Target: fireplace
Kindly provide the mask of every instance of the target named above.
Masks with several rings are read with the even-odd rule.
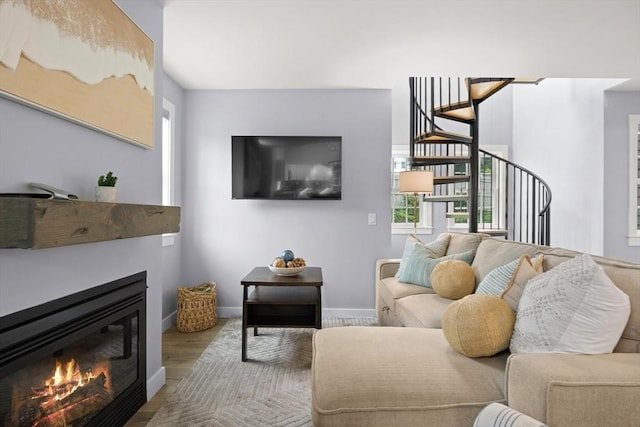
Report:
[[[0,318],[0,426],[122,426],[146,401],[146,272],[142,272]]]

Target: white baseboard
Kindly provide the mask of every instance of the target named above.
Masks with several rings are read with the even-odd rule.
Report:
[[[154,395],[159,391],[166,382],[166,377],[165,368],[163,365],[159,370],[154,373],[147,381],[147,401],[151,400]]]
[[[177,311],[174,311],[168,316],[162,319],[162,332],[163,332],[167,331],[170,327],[176,324],[177,320]]]
[[[322,310],[323,316],[330,317],[339,317],[343,318],[354,317],[375,317],[376,313],[375,309],[355,309],[343,308],[337,309],[327,308]],[[242,317],[242,307],[217,307],[217,316],[223,318],[236,317]]]
[[[237,317],[242,317],[242,307],[217,307],[217,313],[218,317],[224,318]]]

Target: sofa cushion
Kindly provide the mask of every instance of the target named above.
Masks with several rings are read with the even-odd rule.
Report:
[[[434,267],[431,276],[432,289],[441,297],[456,300],[473,293],[475,286],[475,276],[470,265],[462,260],[445,260]]]
[[[439,234],[439,238],[446,236],[450,238],[447,250],[446,255],[461,253],[471,251],[475,253],[482,240],[488,237],[488,235],[477,233],[460,233],[447,232]]]
[[[508,348],[513,330],[515,319],[515,313],[507,303],[502,298],[493,295],[473,294],[452,303],[445,311],[442,316],[442,330],[447,340],[456,351],[468,357],[482,357],[494,355]]]
[[[476,282],[479,283],[494,269],[515,260],[519,259],[522,255],[527,254],[532,258],[537,254],[541,252],[542,247],[525,243],[509,241],[503,239],[491,238],[484,238],[478,247],[472,265],[473,269],[476,274]]]
[[[396,274],[396,277],[401,277],[404,273],[408,261],[416,246],[418,245],[425,250],[429,257],[434,258],[438,258],[445,255],[450,239],[448,235],[440,236],[434,241],[425,244],[413,235],[408,235],[406,239],[402,257],[400,263],[400,265]]]
[[[474,252],[470,251],[458,254],[453,254],[434,259],[429,255],[430,251],[417,245],[409,258],[404,271],[399,277],[401,282],[410,283],[427,287],[431,287],[431,282],[430,278],[433,270],[437,264],[443,261],[454,259],[461,260],[471,264]]]
[[[434,289],[400,282],[398,278],[394,277],[389,277],[381,280],[376,283],[376,305],[378,320],[381,325],[387,326],[391,325],[400,326],[402,325],[397,317],[396,310],[396,300],[409,296],[419,294],[434,294]]]
[[[395,307],[396,315],[403,325],[407,327],[436,328],[441,328],[441,323],[442,315],[447,308],[454,300],[443,298],[435,294],[418,294],[396,300]]]
[[[482,410],[474,422],[473,427],[547,427],[546,425],[512,408],[500,403],[491,403]]]
[[[314,333],[311,377],[312,385],[312,416],[314,426],[371,426],[450,425],[471,426],[478,413],[490,402],[504,402],[504,373],[506,355],[475,359],[468,358],[454,351],[444,337],[440,329],[376,327],[343,327],[322,329]]]
[[[583,254],[561,264],[553,269],[530,280],[525,288],[518,307],[516,322],[510,348],[513,353],[530,352],[550,352],[595,354],[612,352],[628,320],[630,311],[629,297],[614,285],[601,268],[589,255]]]
[[[413,284],[401,282],[397,277],[390,277],[380,281],[382,291],[385,295],[389,295],[391,299],[397,299],[416,294],[433,294],[436,292],[431,288],[430,288]],[[385,300],[390,300],[386,296]]]

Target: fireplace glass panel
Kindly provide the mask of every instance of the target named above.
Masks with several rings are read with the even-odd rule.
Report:
[[[139,312],[128,313],[110,324],[82,330],[87,333],[73,342],[34,362],[26,364],[4,378],[0,378],[0,425],[11,426],[87,426],[105,408],[121,395],[139,379]]]

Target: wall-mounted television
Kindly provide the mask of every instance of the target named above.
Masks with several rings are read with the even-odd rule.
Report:
[[[308,199],[335,200],[341,199],[342,151],[342,138],[338,136],[232,136],[232,199],[261,199],[304,200]]]

